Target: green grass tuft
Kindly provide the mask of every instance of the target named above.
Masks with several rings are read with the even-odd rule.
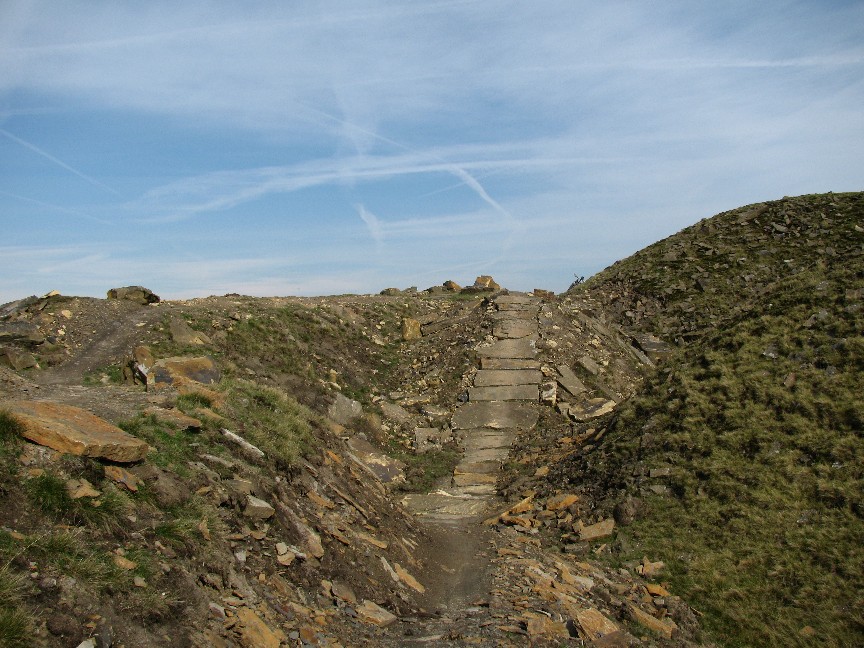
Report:
[[[30,620],[30,615],[22,609],[15,607],[8,607],[4,605],[0,607],[0,646],[7,648],[29,648],[33,645],[33,631]]]
[[[73,510],[75,505],[66,488],[66,480],[50,472],[43,473],[27,482],[27,493],[33,503],[46,515],[57,517],[68,516]]]
[[[289,467],[308,450],[313,440],[312,425],[318,418],[310,410],[285,394],[275,389],[258,385],[244,380],[232,380],[225,385],[229,396],[226,408],[232,419],[238,422],[240,426],[237,432],[248,441],[260,449],[281,468]]]

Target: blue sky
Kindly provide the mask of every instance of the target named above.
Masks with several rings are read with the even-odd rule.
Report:
[[[588,275],[700,219],[744,204],[805,193],[864,190],[864,2],[813,1],[623,2],[460,0],[235,3],[229,2],[34,2],[4,0],[0,13],[0,303],[56,289],[65,294],[103,296],[108,288],[141,283],[168,299],[218,294],[305,295],[376,292],[388,286],[425,288],[450,279],[469,284],[477,274],[490,274],[508,288],[565,290],[575,275]]]

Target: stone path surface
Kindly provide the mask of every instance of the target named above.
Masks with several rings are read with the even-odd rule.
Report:
[[[405,501],[416,514],[443,523],[457,523],[477,516],[487,509],[495,490],[498,469],[507,456],[511,445],[519,432],[533,428],[539,417],[536,405],[539,399],[539,387],[542,377],[536,357],[540,300],[530,296],[516,295],[501,295],[493,300],[489,317],[493,322],[493,341],[476,349],[481,364],[468,391],[469,400],[454,412],[451,424],[464,452],[448,486],[430,494],[408,496]]]
[[[408,495],[403,501],[416,515],[438,529],[442,569],[453,572],[438,592],[430,591],[430,596],[441,608],[463,609],[474,599],[488,595],[492,556],[486,554],[488,542],[483,541],[485,530],[479,523],[489,516],[496,503],[496,484],[502,463],[507,459],[512,444],[519,434],[533,428],[539,420],[539,386],[542,378],[537,352],[539,300],[529,296],[503,295],[494,299],[488,315],[493,324],[493,339],[476,350],[480,365],[473,378],[473,385],[468,390],[468,401],[455,409],[451,419],[451,428],[463,451],[463,456],[446,484],[432,493]]]

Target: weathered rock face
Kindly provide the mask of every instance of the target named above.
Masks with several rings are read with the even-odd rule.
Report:
[[[487,275],[483,275],[477,277],[474,283],[474,289],[483,289],[491,291],[496,291],[501,289],[500,285],[496,283],[492,277]]]
[[[491,276],[485,275],[477,277],[473,285],[466,287],[461,290],[462,293],[475,293],[496,292],[501,290],[501,286],[495,282]]]
[[[25,345],[34,346],[42,343],[46,340],[36,325],[29,322],[20,321],[0,322],[0,343],[12,342]]]
[[[463,288],[458,284],[452,280],[444,281],[443,288],[450,292],[460,292]]]
[[[405,482],[404,463],[385,454],[361,438],[356,437],[349,439],[348,444],[359,462],[363,465],[384,484],[399,484]]]
[[[216,384],[221,378],[221,373],[212,358],[204,357],[177,357],[167,358],[156,361],[148,376],[148,383],[177,385],[187,381],[191,381],[203,384]]]
[[[346,425],[356,418],[363,414],[361,403],[348,398],[341,394],[336,394],[335,400],[328,409],[328,417],[335,422],[341,425]]]
[[[147,443],[132,436],[104,420],[79,408],[56,403],[29,401],[15,401],[2,404],[2,408],[7,410],[23,424],[24,429],[23,436],[36,443],[63,452],[80,456],[97,457],[119,462],[132,462],[142,460],[150,449]]]
[[[161,302],[160,298],[149,289],[141,286],[127,286],[129,287],[113,288],[107,291],[107,299],[116,299],[132,301],[144,305]]]
[[[237,610],[237,630],[241,645],[245,648],[278,648],[285,637],[283,632],[278,628],[272,628],[257,614],[251,609],[244,607]]]
[[[421,329],[421,325],[419,321],[415,319],[405,317],[402,321],[402,334],[403,340],[408,341],[417,340],[422,337]]]
[[[0,364],[3,364],[17,371],[35,367],[38,367],[37,359],[31,353],[12,347],[0,348]]]

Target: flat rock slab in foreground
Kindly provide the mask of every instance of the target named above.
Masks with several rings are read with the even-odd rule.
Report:
[[[414,494],[406,496],[401,502],[417,514],[447,520],[457,521],[465,518],[483,514],[489,505],[486,499],[467,495],[460,495],[443,491],[427,494]]]
[[[460,407],[453,415],[452,424],[455,429],[489,428],[502,429],[511,428],[530,429],[538,422],[539,414],[530,405],[510,402],[468,402]]]
[[[134,462],[143,459],[149,451],[148,444],[100,418],[80,408],[56,403],[32,401],[14,401],[0,404],[0,408],[8,410],[24,427],[23,436],[37,444],[49,447],[60,452],[81,456],[102,458],[118,462]]]

